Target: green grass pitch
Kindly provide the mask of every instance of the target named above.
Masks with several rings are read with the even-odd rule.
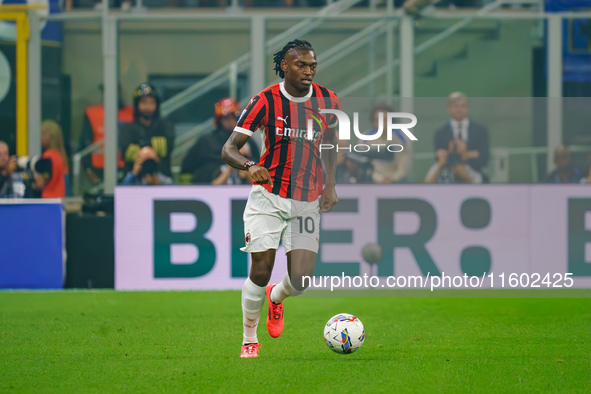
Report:
[[[139,392],[276,392],[281,393],[336,392],[529,392],[540,391],[563,392],[588,392],[591,387],[591,298],[529,299],[503,298],[385,298],[327,299],[311,298],[289,299],[285,302],[286,322],[282,337],[273,340],[268,334],[264,322],[266,311],[265,305],[258,333],[262,347],[259,359],[239,359],[242,325],[239,292],[164,292],[65,291],[61,292],[0,292],[0,393],[32,392],[80,393]],[[332,315],[342,312],[356,314],[366,327],[366,341],[361,349],[350,355],[340,355],[328,350],[323,341],[323,326]],[[578,290],[582,297],[589,297],[590,290]]]

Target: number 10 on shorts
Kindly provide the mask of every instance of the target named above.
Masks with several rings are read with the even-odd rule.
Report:
[[[307,217],[298,216],[294,218],[296,219],[298,223],[299,233],[303,233],[305,231],[306,233],[313,234],[315,231],[315,223],[313,218],[308,216],[309,217]]]

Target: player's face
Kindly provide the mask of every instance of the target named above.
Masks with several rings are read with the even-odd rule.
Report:
[[[285,75],[285,81],[298,91],[305,93],[309,91],[311,85],[316,72],[317,63],[314,51],[299,49],[293,49],[288,51],[282,63],[282,69]]]
[[[455,120],[460,121],[468,117],[469,113],[469,108],[467,100],[462,98],[463,99],[456,99],[452,101],[448,106],[447,111],[450,116]]]
[[[146,117],[150,117],[154,115],[156,111],[157,107],[157,103],[155,98],[150,96],[145,96],[140,99],[138,103],[138,110],[140,113]]]

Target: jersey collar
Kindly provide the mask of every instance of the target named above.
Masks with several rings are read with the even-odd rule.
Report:
[[[308,100],[312,95],[313,91],[312,85],[311,84],[310,89],[307,95],[302,97],[294,97],[289,94],[286,90],[284,86],[284,82],[282,82],[278,85],[280,85],[280,90],[283,95],[289,100],[295,102],[304,102]]]

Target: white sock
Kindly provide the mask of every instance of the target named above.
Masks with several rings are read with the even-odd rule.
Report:
[[[281,282],[274,287],[271,292],[271,301],[274,303],[280,303],[284,301],[287,297],[292,296],[294,297],[303,293],[303,291],[299,291],[293,288],[288,273],[286,273],[283,278]]]
[[[243,286],[242,291],[243,328],[243,344],[252,343],[258,343],[257,335],[256,333],[265,296],[265,287],[256,286],[248,277]]]
[[[287,272],[280,283],[273,287],[270,297],[272,302],[277,304],[282,302],[291,295],[291,290],[292,288],[290,278]]]

